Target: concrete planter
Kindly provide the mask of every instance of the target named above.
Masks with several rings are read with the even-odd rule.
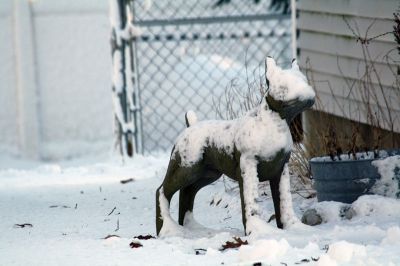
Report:
[[[400,154],[399,150],[382,151],[377,158],[371,158],[372,156],[361,156],[356,160],[351,160],[345,159],[332,161],[326,157],[313,158],[310,161],[311,172],[314,180],[314,188],[316,189],[318,201],[335,201],[347,203],[351,203],[356,200],[360,195],[371,194],[370,190],[380,176],[376,167],[371,164],[374,160],[381,159],[391,155],[396,155]]]

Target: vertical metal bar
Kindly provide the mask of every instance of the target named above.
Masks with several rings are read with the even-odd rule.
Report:
[[[111,8],[113,13],[112,16],[112,33],[111,37],[112,51],[112,55],[114,67],[114,73],[113,88],[113,97],[115,117],[117,126],[117,144],[119,147],[122,155],[132,157],[136,149],[132,139],[135,129],[133,126],[132,116],[130,108],[129,99],[134,95],[127,95],[127,88],[130,76],[127,79],[127,55],[129,55],[129,41],[121,32],[125,32],[127,24],[127,10],[128,0],[110,0]]]
[[[133,61],[132,59],[134,78],[135,82],[133,83],[134,87],[134,103],[136,108],[134,112],[135,128],[136,128],[135,135],[135,140],[137,152],[143,154],[144,152],[143,126],[142,121],[142,111],[140,83],[139,63],[138,58],[138,45],[137,38],[133,38],[135,39],[131,43],[131,47],[133,54]],[[132,22],[131,20],[132,25],[135,25],[135,0],[131,0],[131,4]]]
[[[292,43],[291,49],[292,47],[292,58],[295,59],[297,58],[297,37],[296,30],[297,26],[296,19],[297,16],[296,11],[297,13],[296,6],[296,0],[291,0],[291,29],[292,41],[291,45]]]
[[[136,82],[135,85],[134,89],[135,95],[135,106],[137,107],[135,113],[136,134],[137,152],[143,154],[144,152],[143,126],[142,119],[142,109],[140,87],[140,74],[138,69],[139,61],[138,63],[137,48],[137,41],[134,41],[133,45],[134,59],[134,73]]]

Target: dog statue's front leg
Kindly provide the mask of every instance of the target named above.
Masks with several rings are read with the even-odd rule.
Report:
[[[279,196],[280,222],[283,226],[283,228],[287,228],[294,224],[301,223],[295,214],[293,209],[292,200],[290,189],[290,177],[288,165],[286,162],[280,179],[279,186]],[[275,204],[275,197],[274,202]],[[278,223],[278,216],[277,221]]]
[[[242,154],[240,158],[240,173],[241,174],[237,173],[238,175],[240,191],[242,210],[242,217],[243,223],[245,230],[246,235],[248,235],[252,232],[265,226],[267,224],[260,218],[259,207],[256,201],[258,197],[258,185],[259,181],[257,173],[257,160],[252,156],[246,156]]]

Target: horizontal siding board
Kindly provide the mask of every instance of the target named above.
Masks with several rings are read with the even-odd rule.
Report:
[[[331,96],[334,101],[334,97],[346,98],[350,100],[362,102],[368,102],[368,96],[370,102],[385,108],[389,107],[391,109],[400,111],[400,93],[399,89],[388,87],[383,87],[383,91],[377,86],[364,85],[356,80],[347,80],[347,82],[343,79],[339,77],[323,73],[315,72],[312,73],[312,83],[317,93],[324,93]]]
[[[337,101],[332,101],[332,97],[329,93],[319,92],[317,98],[316,102],[313,107],[313,109],[321,111],[332,114],[349,119],[355,121],[364,122],[362,123],[367,123],[367,119],[366,112],[364,112],[364,106],[359,102],[350,100],[346,98],[343,98],[339,96],[337,97]]]
[[[335,115],[346,118],[351,120],[369,124],[365,105],[361,102],[355,101],[345,98],[338,96],[336,101],[332,101],[331,95],[322,92],[318,94],[318,100],[313,109],[318,110]],[[384,116],[380,117],[379,122],[381,127],[388,130],[391,130],[392,124],[388,118],[388,109],[383,109]],[[393,128],[395,132],[400,132],[400,125],[399,121],[400,115],[400,111],[390,110],[393,121]],[[376,105],[372,105],[370,109],[377,110],[378,107]]]
[[[383,1],[375,0],[327,0],[323,1],[319,0],[300,0],[297,5],[297,9],[304,11],[312,11],[321,13],[338,14],[357,16],[361,17],[380,18],[384,18],[390,19],[394,11],[398,9],[399,4],[397,0],[387,0]]]
[[[321,72],[334,75],[339,77],[343,76],[346,78],[358,79],[362,77],[363,73],[363,69],[365,69],[365,63],[360,60],[352,58],[344,57],[337,55],[333,55],[325,54],[313,51],[302,49],[299,56],[300,62],[302,66],[306,66],[306,62],[309,61],[309,66],[310,70],[317,70]],[[379,75],[382,85],[390,87],[394,85],[396,81],[393,71],[397,71],[386,64],[376,63],[374,65]],[[374,84],[379,85],[379,83],[375,75],[371,75],[371,80]]]
[[[326,33],[354,37],[354,34],[346,23],[346,19],[350,26],[354,29],[358,28],[357,34],[360,34],[363,38],[368,37],[369,38],[377,36],[383,33],[389,32],[393,30],[393,16],[388,19],[353,17],[345,16],[345,20],[342,14],[323,14],[316,12],[300,11],[297,22],[297,26],[300,30],[305,31],[321,32]],[[375,40],[394,43],[394,36],[391,34],[387,34],[379,37]]]
[[[337,55],[359,59],[364,59],[362,43],[356,41],[356,39],[347,37],[334,35],[323,33],[303,31],[298,38],[297,44],[300,49],[310,50],[326,54]],[[385,56],[389,54],[391,58],[390,63],[393,65],[400,61],[400,57],[396,49],[396,44],[394,43],[372,41],[367,46],[370,54],[374,61],[385,64],[388,63]]]

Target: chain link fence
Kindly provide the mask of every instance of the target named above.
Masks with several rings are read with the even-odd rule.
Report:
[[[290,15],[269,11],[270,1],[254,1],[232,0],[218,5],[216,0],[206,0],[200,1],[188,0],[148,1],[132,1],[133,25],[140,28],[141,33],[133,37],[137,76],[136,85],[140,93],[140,109],[137,114],[141,121],[140,135],[142,151],[147,152],[171,150],[175,139],[185,126],[184,114],[189,110],[194,110],[200,120],[217,118],[215,103],[224,97],[225,90],[230,86],[236,86],[247,90],[248,79],[257,79],[264,76],[264,60],[266,56],[273,56],[282,66],[291,62],[291,26]]]

